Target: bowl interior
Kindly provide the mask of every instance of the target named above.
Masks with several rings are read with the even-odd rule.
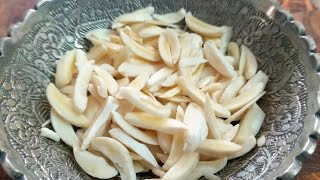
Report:
[[[281,19],[277,19],[276,13],[271,20],[262,12],[257,11],[251,4],[237,0],[175,0],[93,0],[88,2],[84,0],[56,0],[52,2],[43,3],[36,14],[30,16],[29,24],[21,29],[22,34],[5,57],[8,62],[1,71],[0,83],[2,87],[0,94],[1,119],[4,124],[4,132],[8,141],[8,146],[19,156],[17,161],[22,161],[19,165],[29,177],[36,178],[63,179],[91,179],[79,167],[74,160],[71,149],[64,144],[54,142],[38,136],[41,124],[49,118],[50,107],[46,99],[45,90],[48,83],[53,80],[56,62],[65,51],[75,48],[89,48],[83,36],[89,31],[96,28],[109,27],[111,20],[123,13],[151,5],[155,7],[157,13],[164,13],[178,10],[182,7],[207,22],[218,25],[227,25],[233,27],[233,40],[240,45],[245,44],[253,51],[259,61],[259,68],[270,76],[266,95],[258,102],[267,115],[262,128],[257,137],[263,134],[267,137],[266,144],[262,147],[257,147],[249,153],[242,157],[231,161],[218,175],[223,179],[257,179],[264,178],[272,174],[282,163],[295,146],[304,128],[304,122],[308,117],[307,109],[309,96],[307,92],[312,90],[312,76],[305,72],[311,66],[309,62],[304,63],[297,37],[291,36],[296,32],[283,24]],[[139,175],[139,179],[152,177],[149,173]]]

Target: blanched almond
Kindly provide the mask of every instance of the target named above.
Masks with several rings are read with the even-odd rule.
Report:
[[[72,76],[76,70],[75,61],[76,50],[72,50],[65,53],[65,55],[61,57],[57,64],[55,78],[55,85],[59,88],[61,88],[67,85],[71,82],[72,78]]]
[[[89,61],[87,55],[84,51],[80,49],[76,49],[76,65],[78,69],[78,70],[85,64]]]
[[[125,115],[125,119],[126,119],[128,123],[134,126],[142,128],[147,129],[158,131],[169,134],[174,134],[185,131],[188,128],[184,124],[180,122],[170,118],[162,118],[155,116],[151,114],[140,112],[136,112],[134,113],[128,113]]]
[[[239,124],[238,124],[234,126],[233,127],[233,128],[227,132],[223,134],[222,139],[223,140],[227,141],[231,141],[236,135],[239,129]]]
[[[223,53],[221,54],[225,54],[227,50],[227,48],[231,38],[232,38],[232,27],[227,26],[223,26],[221,27],[224,31],[223,35],[221,37],[221,44],[220,51]]]
[[[166,21],[156,20],[146,20],[145,23],[156,25],[161,26],[175,28],[179,28],[179,26],[172,23],[164,22]]]
[[[140,173],[147,172],[150,170],[146,168],[138,161],[133,161],[133,165],[134,167],[135,173]]]
[[[158,153],[156,154],[157,156],[163,164],[167,161],[168,157],[168,155]]]
[[[167,154],[170,152],[170,151],[172,143],[172,135],[167,134],[159,132],[157,132],[158,143],[160,147],[166,155]]]
[[[159,96],[160,98],[164,98],[168,99],[175,96],[176,95],[181,92],[181,89],[179,87],[175,87],[167,91]]]
[[[104,45],[98,45],[100,46],[95,46],[91,48],[87,55],[89,60],[93,60],[97,61],[104,57],[108,52],[108,48]]]
[[[221,159],[220,159],[212,161],[199,161],[197,165],[193,170],[192,173],[188,176],[188,180],[196,180],[202,177],[202,176],[206,176],[208,174],[215,174],[221,170],[226,166],[227,162],[227,158],[223,158]]]
[[[96,87],[92,84],[90,83],[88,87],[88,91],[92,97],[94,97],[98,102],[102,103],[106,100],[100,96],[97,91]]]
[[[124,26],[126,27],[117,29],[117,32],[120,34],[122,32],[126,34],[126,35],[137,43],[141,45],[143,45],[143,40],[142,38],[137,35],[139,34],[134,33],[129,26]]]
[[[117,80],[117,81],[119,88],[122,87],[127,86],[130,82],[128,77],[124,77],[124,78]]]
[[[201,92],[202,91],[205,93],[212,93],[216,92],[220,90],[223,92],[222,89],[223,91],[223,85],[220,83],[212,83],[206,86],[201,88]]]
[[[177,103],[188,103],[193,101],[188,97],[186,96],[177,95],[175,96],[174,96],[168,99],[169,101]]]
[[[105,98],[109,97],[108,96],[108,92],[106,83],[100,76],[94,75],[92,77],[92,82],[96,89],[100,97]]]
[[[226,103],[234,98],[238,93],[240,89],[246,82],[245,78],[243,76],[239,76],[241,77],[234,78],[226,88],[220,98],[219,102],[223,104]]]
[[[197,84],[198,88],[200,88],[200,89],[210,84],[211,83],[213,83],[214,79],[214,77],[212,76],[208,76],[204,78],[199,80],[199,82]]]
[[[194,66],[198,66],[199,65],[207,62],[207,60],[203,58],[199,57],[184,57],[181,64],[182,67]]]
[[[239,151],[242,147],[239,145],[235,143],[222,140],[206,139],[200,146],[200,147],[196,150],[202,154],[209,156],[218,158],[222,158],[230,156],[235,153]]]
[[[176,85],[176,81],[177,81],[179,75],[178,72],[173,73],[171,76],[170,76],[164,81],[161,83],[162,86],[167,87],[172,87]]]
[[[239,69],[240,53],[240,49],[237,43],[233,42],[231,42],[228,44],[227,51],[227,55],[232,56],[234,59],[234,63],[233,65],[235,69]]]
[[[40,136],[48,138],[54,141],[59,142],[60,140],[60,136],[55,132],[47,128],[44,127],[40,129]]]
[[[119,88],[117,83],[116,81],[111,74],[104,70],[99,67],[95,67],[94,70],[105,82],[109,93],[114,96],[118,92]]]
[[[141,64],[129,62],[125,62],[121,64],[118,69],[121,74],[125,77],[135,77],[142,74],[153,74],[161,68],[161,66],[155,64],[151,64],[147,63]]]
[[[250,79],[249,79],[247,83],[240,89],[239,93],[241,94],[255,86],[259,83],[263,83],[264,85],[263,89],[264,89],[267,83],[269,78],[268,77],[266,74],[261,71],[259,71]]]
[[[179,22],[184,19],[184,18],[186,14],[186,12],[184,8],[181,8],[179,11],[171,13],[169,13],[161,15],[157,14],[153,14],[153,18],[159,20],[169,23],[170,23],[174,24]]]
[[[211,99],[208,95],[207,98],[207,105],[209,106],[208,108],[214,111],[215,114],[219,117],[225,118],[229,118],[231,115],[230,111],[224,107],[225,106],[219,104],[212,100]]]
[[[249,79],[255,75],[257,71],[258,67],[257,61],[256,58],[252,52],[244,45],[242,45],[241,48],[241,54],[245,54],[244,55],[246,59],[245,64],[245,68],[244,75],[246,79]]]
[[[154,25],[150,25],[148,26],[147,26],[139,31],[139,33],[138,33],[140,37],[145,38],[149,38],[157,36],[161,36],[159,35],[165,31],[166,30],[158,26]]]
[[[252,135],[247,138],[243,139],[242,139],[240,143],[239,144],[241,145],[241,149],[238,151],[232,154],[227,157],[229,161],[230,160],[236,158],[237,158],[244,155],[253,149],[256,145],[256,138]]]
[[[112,27],[113,29],[121,27],[127,24],[141,22],[143,22],[147,20],[151,20],[152,18],[151,14],[155,13],[154,12],[154,8],[151,6],[150,6],[143,9],[136,10],[136,11],[120,15],[120,16],[115,19],[112,25]]]
[[[90,41],[95,45],[100,45],[106,42],[110,42],[111,40],[111,35],[116,35],[116,31],[103,28],[104,29],[95,29],[88,32],[84,37]]]
[[[120,173],[121,179],[132,180],[136,180],[136,175],[134,169],[133,162],[129,154],[129,151],[119,142],[111,138],[105,137],[98,137],[92,140],[91,147],[95,150],[96,150],[100,152],[113,162],[116,168],[119,172]]]
[[[200,105],[203,105],[205,102],[205,94],[197,87],[191,82],[189,81],[185,78],[181,76],[180,76],[177,81],[177,83],[179,86],[184,92],[186,94],[193,100]]]
[[[171,67],[178,62],[180,56],[181,48],[180,42],[178,38],[178,34],[173,30],[171,29],[167,29],[160,35],[158,43],[159,50],[161,57],[166,65],[170,67]]]
[[[208,95],[206,95],[206,99],[204,107],[204,111],[209,132],[210,132],[214,139],[218,139],[216,140],[222,139],[222,134],[220,132],[219,127],[216,121],[217,121],[214,111],[214,106],[213,106],[211,101],[212,101]]]
[[[49,102],[53,109],[63,118],[70,123],[78,127],[87,127],[90,125],[90,121],[83,115],[78,112],[74,107],[71,99],[60,93],[58,89],[51,83],[47,86],[46,94]]]
[[[174,71],[174,70],[168,67],[164,67],[162,68],[151,76],[148,81],[147,83],[148,87],[151,92],[154,92],[160,89],[161,87],[161,83],[167,79]]]
[[[65,95],[72,98],[74,93],[74,86],[70,85],[68,85],[60,89],[60,92]]]

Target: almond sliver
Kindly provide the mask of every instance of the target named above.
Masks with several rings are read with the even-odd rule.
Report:
[[[238,93],[238,92],[240,89],[246,82],[245,77],[244,79],[243,75],[232,80],[228,86],[226,88],[220,98],[219,102],[223,104],[226,103],[234,98]]]
[[[180,76],[177,81],[177,83],[182,90],[192,99],[197,103],[201,105],[203,105],[205,102],[205,94],[197,87],[192,83],[191,83],[186,79],[184,77]]]
[[[76,69],[75,63],[75,59],[76,51],[74,50],[70,51],[67,51],[65,55],[61,57],[57,64],[55,78],[55,85],[59,88],[61,88],[67,85],[71,82],[73,73]]]
[[[197,66],[204,63],[209,62],[205,59],[200,57],[184,57],[181,64],[182,67],[195,66]]]
[[[240,49],[237,43],[233,42],[230,42],[228,45],[227,49],[227,53],[228,55],[233,57],[234,59],[234,63],[233,65],[235,69],[239,69],[240,53]]]
[[[160,147],[166,155],[167,154],[170,152],[170,151],[172,143],[172,135],[167,134],[159,132],[157,132],[158,142]]]
[[[200,177],[205,176],[208,174],[215,174],[224,168],[227,164],[227,158],[223,158],[221,159],[220,159],[212,161],[199,161],[197,165],[189,176],[188,176],[190,180],[197,179],[202,178]]]
[[[241,145],[241,149],[236,152],[232,154],[227,157],[228,159],[229,160],[234,159],[238,157],[242,156],[246,154],[253,149],[256,145],[256,138],[252,135],[247,138],[243,140],[242,141],[240,144]]]
[[[172,87],[176,85],[176,82],[178,78],[179,74],[180,73],[176,72],[174,73],[170,76],[164,81],[160,84],[164,87]]]
[[[268,79],[269,79],[267,75],[261,71],[259,71],[250,79],[249,79],[247,83],[240,89],[239,93],[241,94],[255,86],[259,83],[263,83],[264,85],[264,89],[268,81]]]
[[[161,98],[163,98],[168,99],[173,97],[182,91],[181,90],[179,87],[175,87],[171,89],[160,95],[158,96]]]
[[[186,12],[184,8],[181,8],[179,11],[171,13],[169,13],[161,15],[157,14],[153,14],[153,18],[158,20],[162,20],[161,21],[174,24],[179,22],[184,19],[184,18],[186,14]]]
[[[242,147],[239,145],[235,143],[222,140],[206,139],[200,146],[197,150],[199,152],[207,156],[219,158],[222,158],[230,156],[235,153],[239,151]]]
[[[161,87],[161,83],[167,79],[174,71],[174,70],[168,67],[164,67],[162,68],[151,76],[148,81],[147,84],[151,92],[154,92],[160,89]]]
[[[108,93],[107,86],[104,80],[100,77],[96,75],[93,75],[92,78],[92,82],[95,87],[96,88],[98,93],[100,97],[105,98],[109,97],[108,96]]]
[[[130,23],[145,22],[143,21],[152,19],[151,13],[152,15],[154,12],[154,8],[151,6],[147,7],[143,9],[140,9],[133,12],[128,13],[121,15],[114,20],[114,23],[120,22],[125,24]]]
[[[165,31],[166,30],[158,26],[154,25],[150,25],[144,28],[139,31],[139,36],[143,38],[149,38],[157,36],[161,36],[159,35]]]
[[[105,82],[109,93],[114,96],[118,92],[119,88],[117,83],[116,81],[111,74],[104,70],[99,67],[95,67],[94,70],[100,77],[104,79]]]

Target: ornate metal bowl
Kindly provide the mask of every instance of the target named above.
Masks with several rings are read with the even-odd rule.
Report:
[[[39,136],[40,125],[49,118],[49,107],[45,94],[45,88],[52,79],[55,71],[55,63],[64,52],[73,48],[87,48],[86,42],[83,37],[85,33],[94,28],[109,27],[111,20],[120,14],[144,7],[148,5],[153,5],[158,13],[172,12],[183,7],[191,11],[198,17],[214,24],[232,26],[234,30],[233,42],[247,45],[258,58],[260,68],[270,76],[270,81],[267,87],[267,94],[259,102],[267,115],[262,128],[258,135],[265,135],[267,139],[263,147],[257,147],[249,153],[242,157],[229,162],[227,166],[218,175],[223,179],[271,179],[280,178],[289,179],[294,177],[300,170],[302,161],[314,151],[320,127],[318,109],[318,101],[319,79],[317,72],[319,68],[315,54],[315,45],[305,34],[304,28],[295,23],[290,15],[280,9],[275,3],[265,0],[142,0],[44,0],[37,5],[36,10],[29,10],[23,22],[12,28],[11,37],[3,39],[0,48],[1,52],[0,65],[0,162],[9,175],[18,179],[92,179],[83,172],[75,162],[70,148],[61,143],[57,143]],[[151,174],[140,174],[139,179],[151,177]]]

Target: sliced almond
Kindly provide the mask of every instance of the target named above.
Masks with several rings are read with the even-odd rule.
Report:
[[[135,113],[127,113],[125,117],[128,123],[134,126],[142,128],[147,129],[158,131],[169,134],[175,134],[186,130],[188,128],[184,124],[173,119],[169,118],[162,118],[155,116],[151,114],[141,112],[137,112]]]
[[[184,18],[186,14],[186,12],[184,8],[182,8],[178,11],[173,13],[169,13],[161,15],[157,14],[153,14],[153,18],[158,20],[162,20],[161,21],[174,24],[179,22],[184,19]]]
[[[119,172],[121,177],[121,179],[132,180],[136,180],[136,175],[134,169],[133,162],[129,154],[129,151],[119,142],[111,138],[105,137],[96,137],[98,138],[94,138],[91,144],[91,147],[95,150],[100,152],[113,162],[116,168]]]
[[[76,161],[83,170],[91,176],[96,177],[94,178],[108,179],[113,177],[117,175],[118,171],[113,167],[109,165],[107,161],[103,158],[95,155],[87,151],[82,150],[78,147],[75,145],[73,149],[73,153]]]
[[[76,65],[78,69],[78,70],[85,64],[89,61],[87,55],[85,51],[84,53],[84,51],[80,49],[76,49]]]
[[[44,127],[40,129],[40,136],[48,138],[54,141],[59,142],[60,140],[60,136],[55,132],[47,128]]]
[[[111,74],[104,70],[99,67],[95,67],[94,70],[105,82],[107,86],[108,91],[112,96],[116,95],[119,89],[118,85],[116,81],[112,76]]]
[[[232,37],[232,27],[227,26],[223,26],[221,27],[224,31],[223,35],[221,37],[221,44],[220,51],[223,53],[221,54],[225,54],[227,50],[228,45]]]
[[[133,165],[134,167],[135,173],[140,173],[147,172],[150,170],[146,168],[138,161],[133,161]]]
[[[171,67],[178,62],[180,56],[181,48],[180,42],[178,38],[178,34],[173,30],[169,29],[167,29],[160,35],[158,43],[159,50],[161,57],[166,65],[170,67]]]
[[[92,77],[92,82],[95,87],[96,88],[98,93],[100,97],[105,98],[109,97],[108,96],[108,92],[106,83],[100,76],[94,75]]]
[[[197,87],[191,82],[189,81],[185,78],[181,76],[180,76],[177,81],[177,83],[179,86],[184,92],[186,94],[197,103],[201,105],[203,105],[205,102],[205,94]]]
[[[185,143],[183,149],[186,152],[192,152],[197,149],[200,145],[202,143],[203,143],[206,138],[208,134],[208,129],[205,118],[204,113],[201,108],[200,106],[195,103],[190,103],[187,107],[184,117],[184,124],[189,128],[185,131],[184,136],[184,141]]]
[[[83,141],[81,147],[81,149],[86,149],[94,138],[99,134],[99,131],[102,127],[107,126],[110,124],[111,120],[111,112],[116,109],[118,108],[118,104],[116,104],[114,99],[112,98],[114,97],[109,96],[103,107],[100,114],[99,114],[95,120],[85,132],[84,136],[83,137]]]
[[[104,57],[108,52],[108,48],[104,45],[98,45],[100,46],[95,46],[91,48],[87,55],[88,57],[88,59],[97,61]]]
[[[255,75],[257,71],[258,67],[257,61],[253,53],[244,45],[242,45],[241,48],[241,54],[245,54],[244,55],[246,59],[245,64],[245,68],[244,75],[246,79],[249,79]]]
[[[68,145],[72,147],[75,145],[81,144],[80,143],[80,141],[75,132],[71,124],[66,121],[60,116],[52,109],[50,114],[52,126],[55,131],[64,142]]]
[[[257,140],[257,145],[258,147],[262,147],[265,143],[266,141],[266,137],[264,135],[260,136]]]
[[[238,93],[241,88],[246,82],[245,78],[243,76],[239,76],[241,77],[234,78],[226,88],[222,94],[220,98],[219,102],[223,104],[229,102],[227,101],[231,101]]]
[[[118,69],[121,74],[125,77],[135,77],[142,74],[153,74],[161,68],[161,66],[153,64],[146,63],[144,64],[140,64],[129,62],[125,62],[121,64]]]
[[[162,86],[167,87],[172,87],[176,85],[176,82],[178,78],[179,74],[180,73],[176,72],[174,73],[170,76],[164,81],[161,83]]]
[[[164,67],[162,68],[151,76],[148,81],[147,85],[148,85],[150,91],[153,92],[154,92],[160,89],[161,87],[161,83],[167,79],[174,71],[173,69],[166,67]]]
[[[174,24],[159,20],[146,20],[145,23],[156,25],[161,26],[175,28],[179,28],[179,26]]]
[[[222,134],[220,132],[219,127],[216,122],[217,120],[214,111],[214,106],[212,105],[212,101],[208,95],[206,97],[205,106],[204,104],[204,109],[206,120],[208,127],[209,133],[210,131],[214,139],[218,139],[216,140],[222,139]]]
[[[49,102],[52,107],[60,116],[73,125],[77,126],[78,127],[88,127],[90,124],[90,120],[89,120],[83,115],[78,112],[74,107],[71,99],[60,93],[58,89],[52,84],[52,83],[48,85],[46,92],[47,97]]]
[[[250,79],[249,79],[247,83],[240,89],[239,93],[241,94],[255,86],[259,83],[263,83],[264,85],[263,89],[264,89],[267,83],[269,78],[268,77],[266,74],[261,71],[259,71]]]
[[[207,60],[203,58],[199,57],[186,57],[184,58],[183,58],[181,65],[183,67],[193,66],[197,66],[199,65],[207,62]]]
[[[205,85],[207,86],[201,88],[201,92],[202,91],[205,93],[212,93],[216,92],[220,90],[222,91],[223,87],[224,86],[220,83],[212,83],[208,85]]]
[[[120,99],[122,100],[119,100],[119,98],[117,102],[119,105],[119,107],[117,111],[118,112],[122,115],[124,115],[128,112],[130,112],[134,111],[135,107],[135,106],[128,102],[128,101]]]
[[[55,85],[59,88],[61,88],[67,85],[71,82],[72,78],[72,76],[76,70],[75,61],[76,50],[72,50],[65,53],[65,55],[61,57],[57,64],[55,78]]]
[[[60,92],[64,94],[64,95],[68,95],[67,96],[72,98],[74,93],[74,86],[70,85],[68,85],[60,89]]]
[[[225,59],[224,55],[218,50],[214,42],[212,41],[207,41],[204,45],[204,52],[207,59],[210,65],[214,68],[220,73],[225,76],[231,78],[236,76],[236,73],[232,65],[228,63]]]
[[[227,157],[228,159],[229,160],[237,158],[246,154],[252,150],[256,145],[256,138],[252,135],[247,138],[243,139],[242,139],[241,143],[240,141],[241,148],[240,150],[232,154]]]
[[[152,61],[160,61],[161,59],[160,54],[157,52],[146,48],[137,43],[129,37],[123,32],[120,32],[120,35],[125,45],[134,53],[140,57],[141,57],[147,60]]]
[[[73,101],[75,107],[80,113],[84,112],[85,108],[86,108],[88,99],[87,95],[87,91],[93,70],[94,66],[93,65],[94,62],[92,61],[86,62],[88,63],[83,64],[79,70],[79,71],[74,88],[74,92]]]
[[[116,35],[116,31],[103,28],[104,29],[95,29],[88,32],[85,36],[85,38],[92,42],[95,46],[100,45],[106,42],[110,42],[111,40],[111,35]]]
[[[177,103],[188,103],[193,101],[189,98],[190,97],[175,95],[177,96],[174,96],[168,99],[169,101]]]
[[[202,35],[209,37],[219,37],[224,33],[224,29],[220,27],[214,26],[206,23],[194,17],[191,12],[188,12],[185,17],[185,20],[188,27],[193,31]]]
[[[180,36],[181,54],[180,58],[189,57],[198,57],[202,58],[203,56],[202,49],[203,41],[201,36],[197,34],[193,33],[189,33],[182,36]]]
[[[219,98],[220,99],[223,92],[223,90],[218,90],[214,92],[213,92],[210,97],[211,97],[211,99],[215,102],[219,102]]]
[[[145,160],[155,167],[159,168],[160,167],[150,151],[149,150],[145,145],[135,140],[127,134],[122,130],[118,128],[114,128],[110,130],[109,133],[111,136],[113,138],[117,140],[123,144],[127,147],[131,149],[141,156]]]
[[[141,22],[143,22],[147,20],[151,20],[152,18],[151,14],[155,13],[154,12],[154,8],[150,6],[143,9],[136,10],[136,11],[120,15],[120,16],[115,19],[112,25],[112,29],[113,29],[125,26],[127,24]]]
[[[216,173],[223,169],[226,166],[227,162],[227,158],[223,158],[221,159],[220,159],[212,161],[199,161],[197,165],[193,170],[192,173],[188,176],[188,180],[196,180],[202,177],[203,176],[207,176],[205,175],[211,174],[211,175]]]
[[[144,46],[147,47],[153,47],[154,49],[158,49],[158,46],[159,36],[154,36],[156,37],[152,37],[150,38],[144,39]]]
[[[145,143],[154,145],[158,145],[157,137],[155,136],[150,135],[145,133],[141,130],[131,125],[124,119],[123,118],[120,114],[116,112],[112,112],[113,116],[113,122],[114,120],[117,124],[119,126],[127,133],[134,138],[140,141]]]
[[[130,38],[136,42],[137,43],[141,45],[143,45],[143,40],[142,38],[137,35],[139,34],[134,33],[129,26],[125,26],[124,28],[117,29],[117,32],[120,34],[122,32],[129,36],[129,38]]]
[[[240,53],[240,49],[237,43],[233,42],[230,42],[228,45],[227,49],[227,53],[228,55],[233,57],[234,58],[234,62],[233,65],[235,69],[239,69]]]
[[[233,127],[233,128],[227,132],[223,134],[222,139],[223,140],[231,142],[231,141],[236,135],[239,129],[239,124],[238,124],[234,126]]]
[[[179,87],[175,87],[167,91],[159,96],[160,98],[164,98],[168,99],[175,96],[176,95],[181,92],[181,89]]]
[[[153,174],[161,178],[166,174],[166,172],[158,168],[152,168],[151,170]]]
[[[172,135],[167,134],[159,132],[157,134],[158,139],[158,143],[160,147],[166,155],[167,154],[170,152],[170,151],[172,143]]]
[[[266,115],[265,114],[261,108],[255,103],[254,103],[249,110],[248,110],[243,118],[240,122],[240,127],[238,132],[236,136],[234,137],[233,141],[236,142],[240,142],[242,138],[243,139],[247,138],[251,135],[256,136],[260,129]]]
[[[227,157],[239,151],[242,147],[239,145],[235,143],[222,140],[206,139],[200,146],[197,150],[199,152],[204,155],[212,157],[221,158]]]
[[[144,159],[139,155],[133,152],[129,152],[130,156],[132,159],[132,160],[137,161],[143,161]]]
[[[140,30],[138,34],[139,34],[140,37],[145,38],[149,38],[158,36],[166,30],[158,26],[154,25],[150,25]]]
[[[128,87],[132,87],[140,91],[141,90],[145,87],[148,81],[150,76],[147,74],[142,74],[138,76],[133,80],[132,80],[128,86]]]
[[[156,101],[148,96],[135,89],[131,87],[122,87],[120,90],[120,95],[125,99],[143,111],[151,113],[161,117],[169,117],[171,112],[170,109],[167,108],[160,103]]]
[[[93,84],[90,83],[88,87],[88,91],[92,97],[94,97],[98,102],[102,103],[106,100],[100,96],[96,88]],[[88,108],[88,103],[87,106]],[[89,102],[89,99],[88,100]]]
[[[187,152],[189,153],[184,153],[174,166],[171,167],[165,175],[165,176],[162,177],[163,180],[171,180],[182,179],[186,179],[188,176],[196,166],[199,160],[199,153],[195,152]]]
[[[119,89],[121,87],[127,86],[130,82],[128,77],[124,77],[124,78],[117,80],[118,85]]]

